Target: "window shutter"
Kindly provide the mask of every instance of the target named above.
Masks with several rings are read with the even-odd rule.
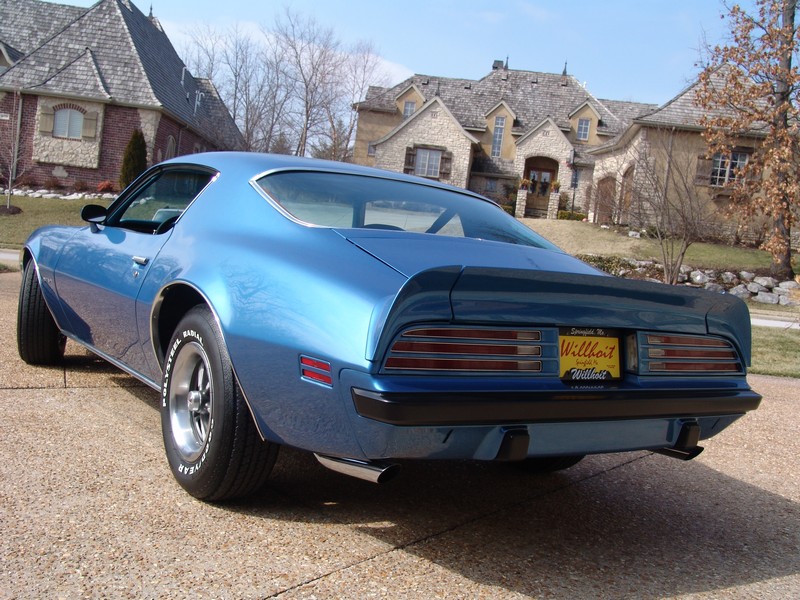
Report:
[[[40,114],[39,133],[52,134],[54,125],[54,112],[52,107],[42,105],[40,108]]]
[[[452,168],[452,152],[443,152],[442,154],[440,166],[440,179],[449,179],[451,174]]]
[[[706,156],[699,156],[697,160],[697,166],[695,180],[695,185],[711,185],[711,176],[713,160],[705,157]]]
[[[82,137],[92,139],[96,137],[97,124],[98,114],[97,112],[89,112],[84,115],[83,121],[82,132]]]
[[[413,147],[407,147],[406,150],[404,168],[404,173],[409,174],[413,174],[415,167],[416,149]]]

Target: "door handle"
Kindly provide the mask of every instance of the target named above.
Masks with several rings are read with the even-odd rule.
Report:
[[[149,261],[149,258],[140,256],[133,256],[132,259],[136,264],[143,266],[147,265]]]

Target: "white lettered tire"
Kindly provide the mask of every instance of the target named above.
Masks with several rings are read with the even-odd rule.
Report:
[[[236,380],[223,339],[212,313],[207,306],[201,305],[191,309],[180,322],[168,347],[162,383],[161,400],[162,430],[166,454],[173,474],[182,487],[195,498],[210,501],[219,501],[247,495],[262,487],[276,460],[278,445],[261,440]]]
[[[47,306],[39,283],[36,265],[32,258],[27,263],[23,271],[18,304],[17,323],[17,339],[19,356],[27,363],[34,365],[52,365],[59,364],[64,354],[66,339],[59,330]]]

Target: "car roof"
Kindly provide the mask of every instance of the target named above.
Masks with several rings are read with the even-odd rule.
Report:
[[[446,189],[485,200],[489,199],[467,190],[432,180],[390,171],[348,163],[294,156],[249,152],[207,152],[181,156],[163,162],[164,165],[175,164],[194,164],[208,167],[225,174],[235,174],[248,180],[276,171],[287,170],[304,170],[329,171],[338,173],[378,177],[404,181]]]

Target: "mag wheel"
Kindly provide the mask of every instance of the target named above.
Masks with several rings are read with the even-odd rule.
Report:
[[[277,445],[261,440],[237,383],[222,337],[210,310],[203,305],[189,311],[180,323],[170,343],[162,383],[162,430],[166,454],[173,474],[183,488],[197,498],[210,501],[224,500],[245,495],[261,487],[272,469],[277,453]]]
[[[32,258],[26,265],[23,273],[18,305],[17,324],[17,338],[19,355],[26,363],[34,365],[51,365],[59,363],[63,357],[66,341],[55,322],[45,302],[39,282],[35,263]]]

